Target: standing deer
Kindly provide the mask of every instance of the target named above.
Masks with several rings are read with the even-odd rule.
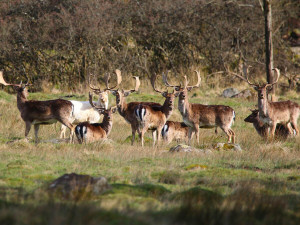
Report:
[[[228,137],[228,142],[235,143],[235,134],[231,127],[233,125],[235,118],[235,112],[231,107],[222,105],[211,105],[195,104],[189,103],[188,98],[188,92],[194,88],[200,86],[201,81],[200,72],[196,70],[198,81],[196,85],[192,86],[188,86],[187,76],[184,76],[185,80],[184,87],[171,85],[168,83],[169,86],[175,87],[176,90],[180,92],[179,97],[178,104],[178,108],[183,118],[184,123],[190,127],[188,136],[189,140],[189,145],[191,140],[193,132],[197,133],[196,134],[197,143],[199,144],[199,128],[210,128],[219,127],[225,132]]]
[[[138,121],[135,115],[134,108],[135,110],[136,106],[140,104],[142,102],[134,102],[126,103],[126,97],[130,94],[137,91],[140,85],[140,82],[138,77],[134,77],[136,81],[136,84],[134,89],[130,90],[122,90],[124,89],[118,90],[120,89],[115,90],[111,90],[112,94],[117,97],[116,98],[116,103],[119,114],[131,125],[132,134],[132,138],[131,143],[133,146],[135,139],[135,134],[138,129]],[[143,104],[154,105],[159,107],[161,105],[157,103],[151,102],[143,102]]]
[[[179,140],[188,142],[188,136],[189,128],[185,123],[181,122],[171,121],[167,121],[164,126],[162,130],[162,136],[163,140],[167,142],[167,144],[171,143],[174,139],[178,142]],[[193,137],[193,134],[192,135]]]
[[[116,107],[112,107],[108,109],[107,109],[103,107],[99,107],[94,104],[92,100],[93,97],[91,93],[89,93],[89,102],[94,109],[100,114],[104,115],[102,123],[89,123],[88,121],[81,123],[78,124],[75,128],[75,133],[77,137],[79,143],[87,143],[94,142],[99,140],[106,139],[110,132],[112,128],[112,114],[116,112]]]
[[[73,104],[74,110],[74,119],[71,124],[79,124],[79,123],[87,121],[91,123],[95,123],[98,122],[101,116],[96,109],[93,108],[89,102],[90,101],[81,101],[71,100],[69,101]],[[89,86],[92,91],[96,94],[98,95],[98,101],[94,103],[97,107],[101,107],[107,109],[108,105],[108,94],[109,90],[115,88],[121,81],[120,75],[120,71],[116,69],[117,81],[117,85],[111,88],[110,89],[108,84],[109,82],[110,76],[108,73],[105,78],[106,88],[102,91],[99,86],[99,88],[94,87],[91,85],[90,76],[89,77]],[[66,127],[67,126],[62,125],[61,129],[61,133],[60,137],[65,139]]]
[[[259,117],[259,110],[255,109],[256,110],[251,110],[252,113],[246,118],[244,120],[245,122],[252,123],[257,132],[261,137],[266,138],[267,138],[269,131],[270,127],[266,124],[261,121]],[[290,134],[289,129],[286,127],[291,124],[289,124],[286,126],[282,124],[277,124],[275,132],[275,138],[284,140],[287,139]]]
[[[138,122],[138,131],[143,147],[144,143],[144,134],[148,129],[152,130],[153,138],[153,145],[154,147],[157,139],[157,144],[159,144],[161,137],[161,131],[167,120],[171,115],[174,108],[174,103],[175,97],[177,97],[179,93],[174,91],[173,89],[173,93],[168,93],[168,91],[162,91],[158,90],[155,86],[156,75],[151,76],[151,84],[154,90],[162,95],[165,99],[164,104],[161,106],[153,105],[149,105],[141,103],[135,108],[135,114],[137,118]],[[162,79],[165,81],[165,78]]]
[[[69,128],[71,132],[70,137],[70,142],[72,142],[72,139],[74,128],[72,124],[73,118],[73,106],[71,102],[66,100],[60,99],[44,101],[30,100],[27,99],[28,95],[28,92],[26,87],[30,85],[27,77],[27,83],[23,85],[21,84],[7,84],[3,78],[3,73],[1,70],[0,75],[0,83],[6,86],[13,86],[17,92],[17,106],[21,114],[21,117],[25,123],[26,127],[25,132],[25,137],[28,141],[28,135],[32,125],[34,125],[35,135],[35,142],[38,143],[38,133],[40,125],[44,125],[56,123],[58,121],[60,122]]]
[[[300,110],[299,105],[295,102],[289,101],[282,101],[272,102],[268,101],[267,94],[267,89],[270,88],[278,82],[280,75],[279,69],[275,68],[276,74],[277,72],[277,77],[276,81],[270,84],[266,84],[260,85],[251,83],[246,75],[246,79],[249,84],[254,87],[258,94],[258,102],[259,118],[262,122],[270,127],[271,139],[273,139],[275,133],[276,127],[278,123],[282,123],[288,127],[290,135],[294,135],[291,126],[287,126],[290,123],[295,130],[297,136],[299,132],[297,125],[297,121],[300,114]],[[269,137],[269,131],[268,134]]]

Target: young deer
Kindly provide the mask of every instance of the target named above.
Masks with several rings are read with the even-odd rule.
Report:
[[[251,110],[252,113],[246,118],[244,120],[245,122],[252,123],[257,132],[261,137],[266,138],[267,138],[269,131],[270,127],[266,124],[261,121],[259,117],[259,110],[255,109],[256,110]],[[290,134],[289,130],[285,125],[281,124],[277,124],[275,132],[275,138],[284,140],[287,139]]]
[[[131,125],[132,133],[132,138],[131,143],[133,146],[135,139],[135,134],[138,129],[138,122],[134,112],[135,107],[141,103],[142,102],[134,102],[126,103],[126,97],[130,94],[137,91],[140,85],[140,82],[138,77],[134,77],[136,80],[136,84],[134,89],[132,90],[122,90],[124,89],[118,90],[111,90],[112,94],[117,97],[116,98],[116,103],[119,114]],[[143,104],[153,105],[157,106],[161,106],[160,104],[152,102],[143,102]]]
[[[138,133],[142,143],[142,147],[144,144],[144,135],[147,130],[152,130],[153,140],[153,147],[155,144],[157,138],[157,144],[159,144],[161,137],[161,131],[167,120],[171,115],[174,108],[174,103],[175,97],[177,97],[179,93],[178,93],[173,90],[173,93],[168,93],[168,91],[163,92],[156,89],[155,86],[156,74],[151,79],[151,83],[153,88],[156,92],[161,93],[165,100],[163,106],[149,105],[141,103],[135,108],[135,114],[138,121]],[[165,78],[162,79],[165,81]]]
[[[75,128],[75,133],[80,144],[85,143],[89,143],[97,141],[104,139],[106,139],[110,132],[112,128],[112,114],[116,112],[116,107],[112,107],[109,109],[105,109],[104,107],[100,107],[96,106],[95,105],[92,100],[93,97],[91,93],[89,93],[89,101],[91,105],[99,114],[103,114],[104,115],[102,123],[89,123],[88,121],[81,123],[78,124]]]
[[[254,87],[258,94],[258,102],[259,118],[262,122],[270,127],[271,139],[273,139],[275,133],[276,127],[278,123],[284,124],[288,127],[290,135],[293,135],[293,131],[291,127],[286,125],[290,123],[294,128],[297,136],[299,132],[297,125],[297,121],[300,114],[300,109],[299,105],[295,102],[289,101],[269,102],[267,96],[267,89],[271,87],[278,82],[280,76],[280,72],[276,67],[275,70],[277,74],[277,78],[275,82],[270,84],[266,84],[260,85],[249,82],[248,76],[246,76],[246,80],[250,85]],[[267,135],[269,137],[269,131]]]
[[[35,135],[35,142],[38,143],[38,133],[40,125],[45,125],[55,123],[58,121],[60,122],[69,128],[71,132],[70,139],[71,143],[72,141],[73,132],[74,128],[72,124],[73,116],[73,106],[71,102],[66,100],[60,99],[44,101],[28,100],[28,92],[26,87],[31,85],[27,82],[25,85],[19,84],[9,84],[4,81],[2,70],[0,73],[0,83],[6,86],[13,86],[17,92],[17,106],[21,114],[21,117],[25,123],[26,126],[25,133],[26,140],[32,125],[34,125]]]
[[[188,141],[188,137],[189,127],[184,123],[183,122],[167,121],[163,127],[162,132],[162,137],[165,142],[167,142],[167,144],[171,143],[174,139],[178,142],[179,141],[183,141],[187,142]],[[192,135],[193,137],[193,134]]]
[[[189,145],[194,131],[196,134],[196,138],[199,145],[199,128],[210,128],[219,127],[225,132],[228,137],[228,142],[235,143],[235,134],[231,127],[233,125],[235,118],[235,112],[231,107],[222,105],[211,105],[193,104],[189,103],[188,96],[188,91],[190,91],[194,88],[200,86],[201,81],[200,72],[198,71],[194,71],[197,73],[198,81],[196,85],[192,86],[188,86],[187,76],[184,76],[185,80],[185,84],[183,88],[180,86],[176,86],[168,84],[170,86],[175,87],[176,90],[180,92],[179,97],[178,104],[178,108],[183,118],[184,123],[190,127],[189,132]]]
[[[89,102],[90,101],[81,101],[71,100],[69,101],[73,104],[74,110],[74,115],[73,113],[74,118],[72,122],[72,124],[78,124],[86,121],[91,123],[95,123],[99,121],[101,116],[98,112],[98,111],[93,108]],[[99,89],[101,88],[96,88],[91,85],[90,76],[89,77],[89,86],[92,91],[96,94],[98,95],[98,101],[93,103],[98,107],[99,107],[107,109],[108,105],[108,94],[110,89],[108,85],[109,80],[111,75],[107,74],[105,78],[106,88],[103,90]],[[61,129],[61,133],[60,137],[64,139],[66,131],[66,126],[62,125]],[[119,70],[116,70],[117,80],[117,84],[114,88],[119,84],[120,80],[121,79],[119,75],[120,75]]]

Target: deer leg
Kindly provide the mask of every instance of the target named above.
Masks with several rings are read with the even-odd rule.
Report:
[[[152,132],[153,142],[153,146],[154,148],[157,138],[157,134],[155,133],[159,132],[157,130],[153,130]]]
[[[230,127],[229,131],[231,134],[231,143],[233,143],[234,145],[235,141],[235,133]]]
[[[131,145],[133,145],[135,140],[135,136],[136,130],[132,124],[131,126],[132,132],[132,136]]]
[[[35,124],[34,126],[35,138],[35,143],[38,143],[38,133],[40,125],[39,124]]]
[[[293,126],[296,133],[295,135],[296,137],[299,133],[299,130],[297,126],[297,118],[295,121],[294,119],[291,123],[292,127]],[[294,134],[294,132],[291,133]]]
[[[275,131],[276,129],[277,123],[272,123],[269,136],[270,136],[271,140],[275,139],[274,138]]]
[[[66,128],[67,128],[64,124],[63,126],[62,124],[61,129],[60,139],[62,139],[66,137]]]
[[[195,131],[197,143],[199,146],[200,141],[199,143],[200,140],[199,139],[199,133],[200,129],[198,124],[195,124]],[[192,134],[191,135],[192,137]]]
[[[159,145],[161,140],[161,133],[163,126],[162,127],[158,127],[157,130],[157,145]]]
[[[73,139],[75,131],[75,128],[73,124],[67,120],[63,119],[58,119],[58,121],[62,123],[64,125],[70,129],[70,139],[69,143],[73,143]]]
[[[31,122],[27,121],[25,123],[26,127],[25,128],[25,138],[28,142],[28,135],[30,131],[31,127]]]
[[[227,136],[228,138],[227,142],[230,143],[231,141],[232,133],[229,131],[232,129],[228,128],[224,127],[226,128],[222,127],[221,128]]]

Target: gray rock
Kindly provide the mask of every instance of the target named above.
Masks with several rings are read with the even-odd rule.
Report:
[[[229,151],[227,150],[238,151],[242,151],[242,150],[239,144],[225,143],[218,143],[214,145],[214,149],[216,150],[220,150],[218,151],[222,150]]]
[[[222,94],[222,96],[226,98],[230,98],[235,95],[239,93],[239,91],[237,89],[233,88],[227,88],[229,89],[225,89]]]
[[[49,185],[48,189],[50,193],[65,199],[80,200],[101,194],[111,188],[107,181],[107,179],[103,177],[92,177],[88,175],[82,175],[74,173],[69,174],[65,174],[55,180]]]
[[[169,152],[173,153],[176,152],[182,152],[189,153],[193,152],[198,153],[206,153],[210,150],[199,149],[186,145],[180,144],[176,146],[175,146],[171,148],[170,148]]]
[[[252,97],[252,94],[250,90],[248,89],[246,89],[242,91],[237,94],[233,95],[232,98],[248,98]]]

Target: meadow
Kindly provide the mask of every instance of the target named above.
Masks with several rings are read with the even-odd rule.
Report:
[[[237,142],[242,148],[241,152],[220,150],[213,150],[214,144],[227,141],[226,135],[219,130],[218,134],[214,134],[214,129],[200,129],[200,144],[193,143],[195,147],[203,149],[212,149],[210,154],[190,153],[171,153],[167,151],[177,142],[152,148],[151,133],[147,135],[146,147],[142,148],[138,142],[132,147],[130,143],[131,128],[119,114],[115,113],[113,127],[108,141],[84,145],[64,143],[50,143],[59,137],[60,124],[41,127],[39,134],[41,141],[37,146],[34,142],[33,129],[30,133],[31,141],[27,142],[23,141],[25,127],[16,105],[16,96],[0,90],[0,224],[162,224],[286,224],[300,224],[300,137],[291,138],[283,142],[276,141],[268,142],[259,137],[252,125],[243,121],[250,113],[249,109],[255,107],[256,99],[226,99],[220,96],[222,89],[205,87],[189,93],[190,101],[206,104],[222,104],[231,106],[236,112],[236,120],[233,128],[237,137]],[[47,195],[47,188],[50,182],[64,174],[72,172],[94,176],[105,176],[113,189],[101,195],[77,200],[65,200]],[[163,102],[163,97],[151,91],[146,91],[142,89],[140,93],[133,93],[127,99],[127,103],[134,100]],[[60,97],[71,93],[30,93],[30,99],[48,100]],[[284,96],[279,96],[280,100],[290,99],[300,103],[296,93],[291,92]],[[83,100],[87,99],[87,92],[74,93],[73,99]],[[172,120],[182,120],[175,101],[175,110],[171,117]],[[115,105],[115,98],[110,95],[110,104]]]

